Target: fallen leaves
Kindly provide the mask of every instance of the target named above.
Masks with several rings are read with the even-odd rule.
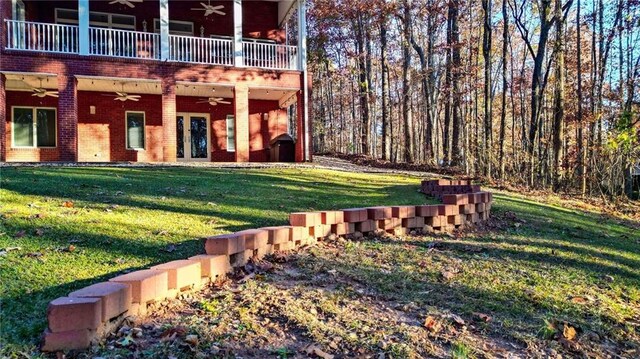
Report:
[[[69,208],[74,208],[74,202],[72,201],[65,201],[62,203],[62,207]]]
[[[577,334],[577,332],[575,328],[565,323],[563,329],[563,337],[568,340],[572,342],[575,338]]]
[[[428,331],[434,334],[438,333],[441,329],[441,323],[432,316],[430,315],[426,317],[426,318],[423,325]]]
[[[324,351],[316,345],[315,344],[311,344],[304,349],[304,352],[309,355],[314,355],[322,359],[333,359],[335,355],[332,355]]]

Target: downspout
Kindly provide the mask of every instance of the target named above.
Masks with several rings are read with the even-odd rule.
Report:
[[[303,78],[302,85],[303,83],[304,119],[304,160],[308,162],[311,158],[309,144],[310,144],[309,113],[309,104],[308,106],[309,98],[308,88],[309,82],[308,78],[307,55],[307,32],[306,9],[306,0],[298,0],[298,29],[299,37],[298,35],[299,47],[299,68],[303,74]]]

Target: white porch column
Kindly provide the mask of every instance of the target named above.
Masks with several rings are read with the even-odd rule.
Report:
[[[306,7],[306,0],[298,0],[298,71],[306,71],[307,65],[307,30]]]
[[[243,67],[244,65],[243,42],[242,44],[243,34],[243,27],[242,0],[233,0],[234,31],[233,39],[234,41],[234,62],[236,67]]]
[[[78,31],[79,49],[79,53],[82,55],[89,55],[90,46],[89,42],[89,0],[78,0],[78,20],[79,27]]]
[[[170,52],[169,29],[169,0],[159,0],[160,6],[160,40],[161,60],[168,60],[170,57]]]
[[[17,1],[15,0],[11,0],[11,6],[12,14],[11,12],[12,18],[10,19],[14,20],[17,20]]]
[[[309,113],[309,86],[307,64],[307,30],[306,7],[306,0],[298,0],[298,70],[302,72],[302,89],[304,97],[303,103],[304,125],[304,157],[305,161],[310,161],[309,144],[310,144]]]

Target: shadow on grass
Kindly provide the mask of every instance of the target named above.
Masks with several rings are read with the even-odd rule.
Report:
[[[193,232],[175,230],[166,237],[152,235],[158,227],[129,223],[124,215],[110,220],[106,208],[117,205],[113,212],[125,211],[131,216],[162,214],[176,215],[176,221],[186,217],[203,222],[210,218],[221,218],[224,223],[199,237],[249,228],[286,224],[289,212],[309,210],[335,209],[383,204],[415,204],[425,202],[425,198],[416,192],[417,186],[389,178],[373,183],[362,177],[349,181],[349,174],[303,170],[241,170],[174,168],[133,169],[125,168],[7,168],[2,170],[1,186],[8,199],[0,205],[0,212],[10,213],[19,207],[33,203],[56,207],[58,212],[80,211],[89,218],[99,218],[96,223],[80,220],[72,216],[33,220],[9,215],[0,219],[0,227],[7,237],[22,231],[27,234],[22,238],[24,250],[20,253],[9,253],[6,261],[0,263],[4,290],[0,323],[1,341],[25,346],[34,345],[46,324],[46,306],[49,301],[90,284],[109,279],[125,269],[130,270],[176,259],[181,259],[203,252],[202,242],[194,239]],[[59,209],[62,201],[73,201],[76,209]],[[73,254],[60,251],[74,242],[77,249]],[[68,269],[63,278],[51,278],[62,268]],[[42,258],[31,258],[27,251],[43,252]],[[33,235],[44,225],[48,228],[42,236]],[[176,249],[170,253],[165,250],[168,244],[176,244]],[[110,229],[115,227],[128,229],[117,233]],[[42,211],[36,207],[29,213]],[[125,257],[124,263],[116,262]]]

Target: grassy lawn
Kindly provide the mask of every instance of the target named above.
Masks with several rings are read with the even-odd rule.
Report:
[[[105,280],[126,269],[134,269],[190,256],[203,251],[200,237],[249,228],[286,223],[289,212],[301,210],[338,209],[347,207],[386,204],[410,204],[426,202],[417,191],[418,180],[394,176],[350,174],[325,170],[297,169],[235,170],[182,168],[2,168],[0,174],[0,277],[2,297],[0,320],[0,354],[19,351],[31,352],[36,346],[38,338],[46,326],[46,305],[51,300],[92,283]]]
[[[240,283],[233,281],[167,307],[168,312],[138,324],[145,334],[126,348],[108,345],[93,350],[90,356],[134,355],[148,357],[206,357],[238,354],[244,357],[292,357],[298,353],[318,349],[341,356],[388,354],[394,357],[486,357],[513,354],[530,357],[587,356],[640,357],[640,237],[638,223],[537,202],[512,193],[496,193],[491,225],[453,237],[435,236],[379,237],[323,243],[311,249],[273,262],[273,268]],[[3,285],[1,337],[6,353],[32,350],[43,327],[47,301],[123,270],[186,257],[202,250],[198,237],[252,227],[284,223],[290,211],[388,204],[418,204],[427,201],[417,191],[418,179],[306,169],[230,170],[171,168],[167,169],[80,168],[23,168],[2,170],[0,248],[21,247],[0,257],[0,276]],[[166,340],[167,329],[180,328],[176,340]],[[182,341],[187,333],[197,335],[198,341],[188,345]]]

